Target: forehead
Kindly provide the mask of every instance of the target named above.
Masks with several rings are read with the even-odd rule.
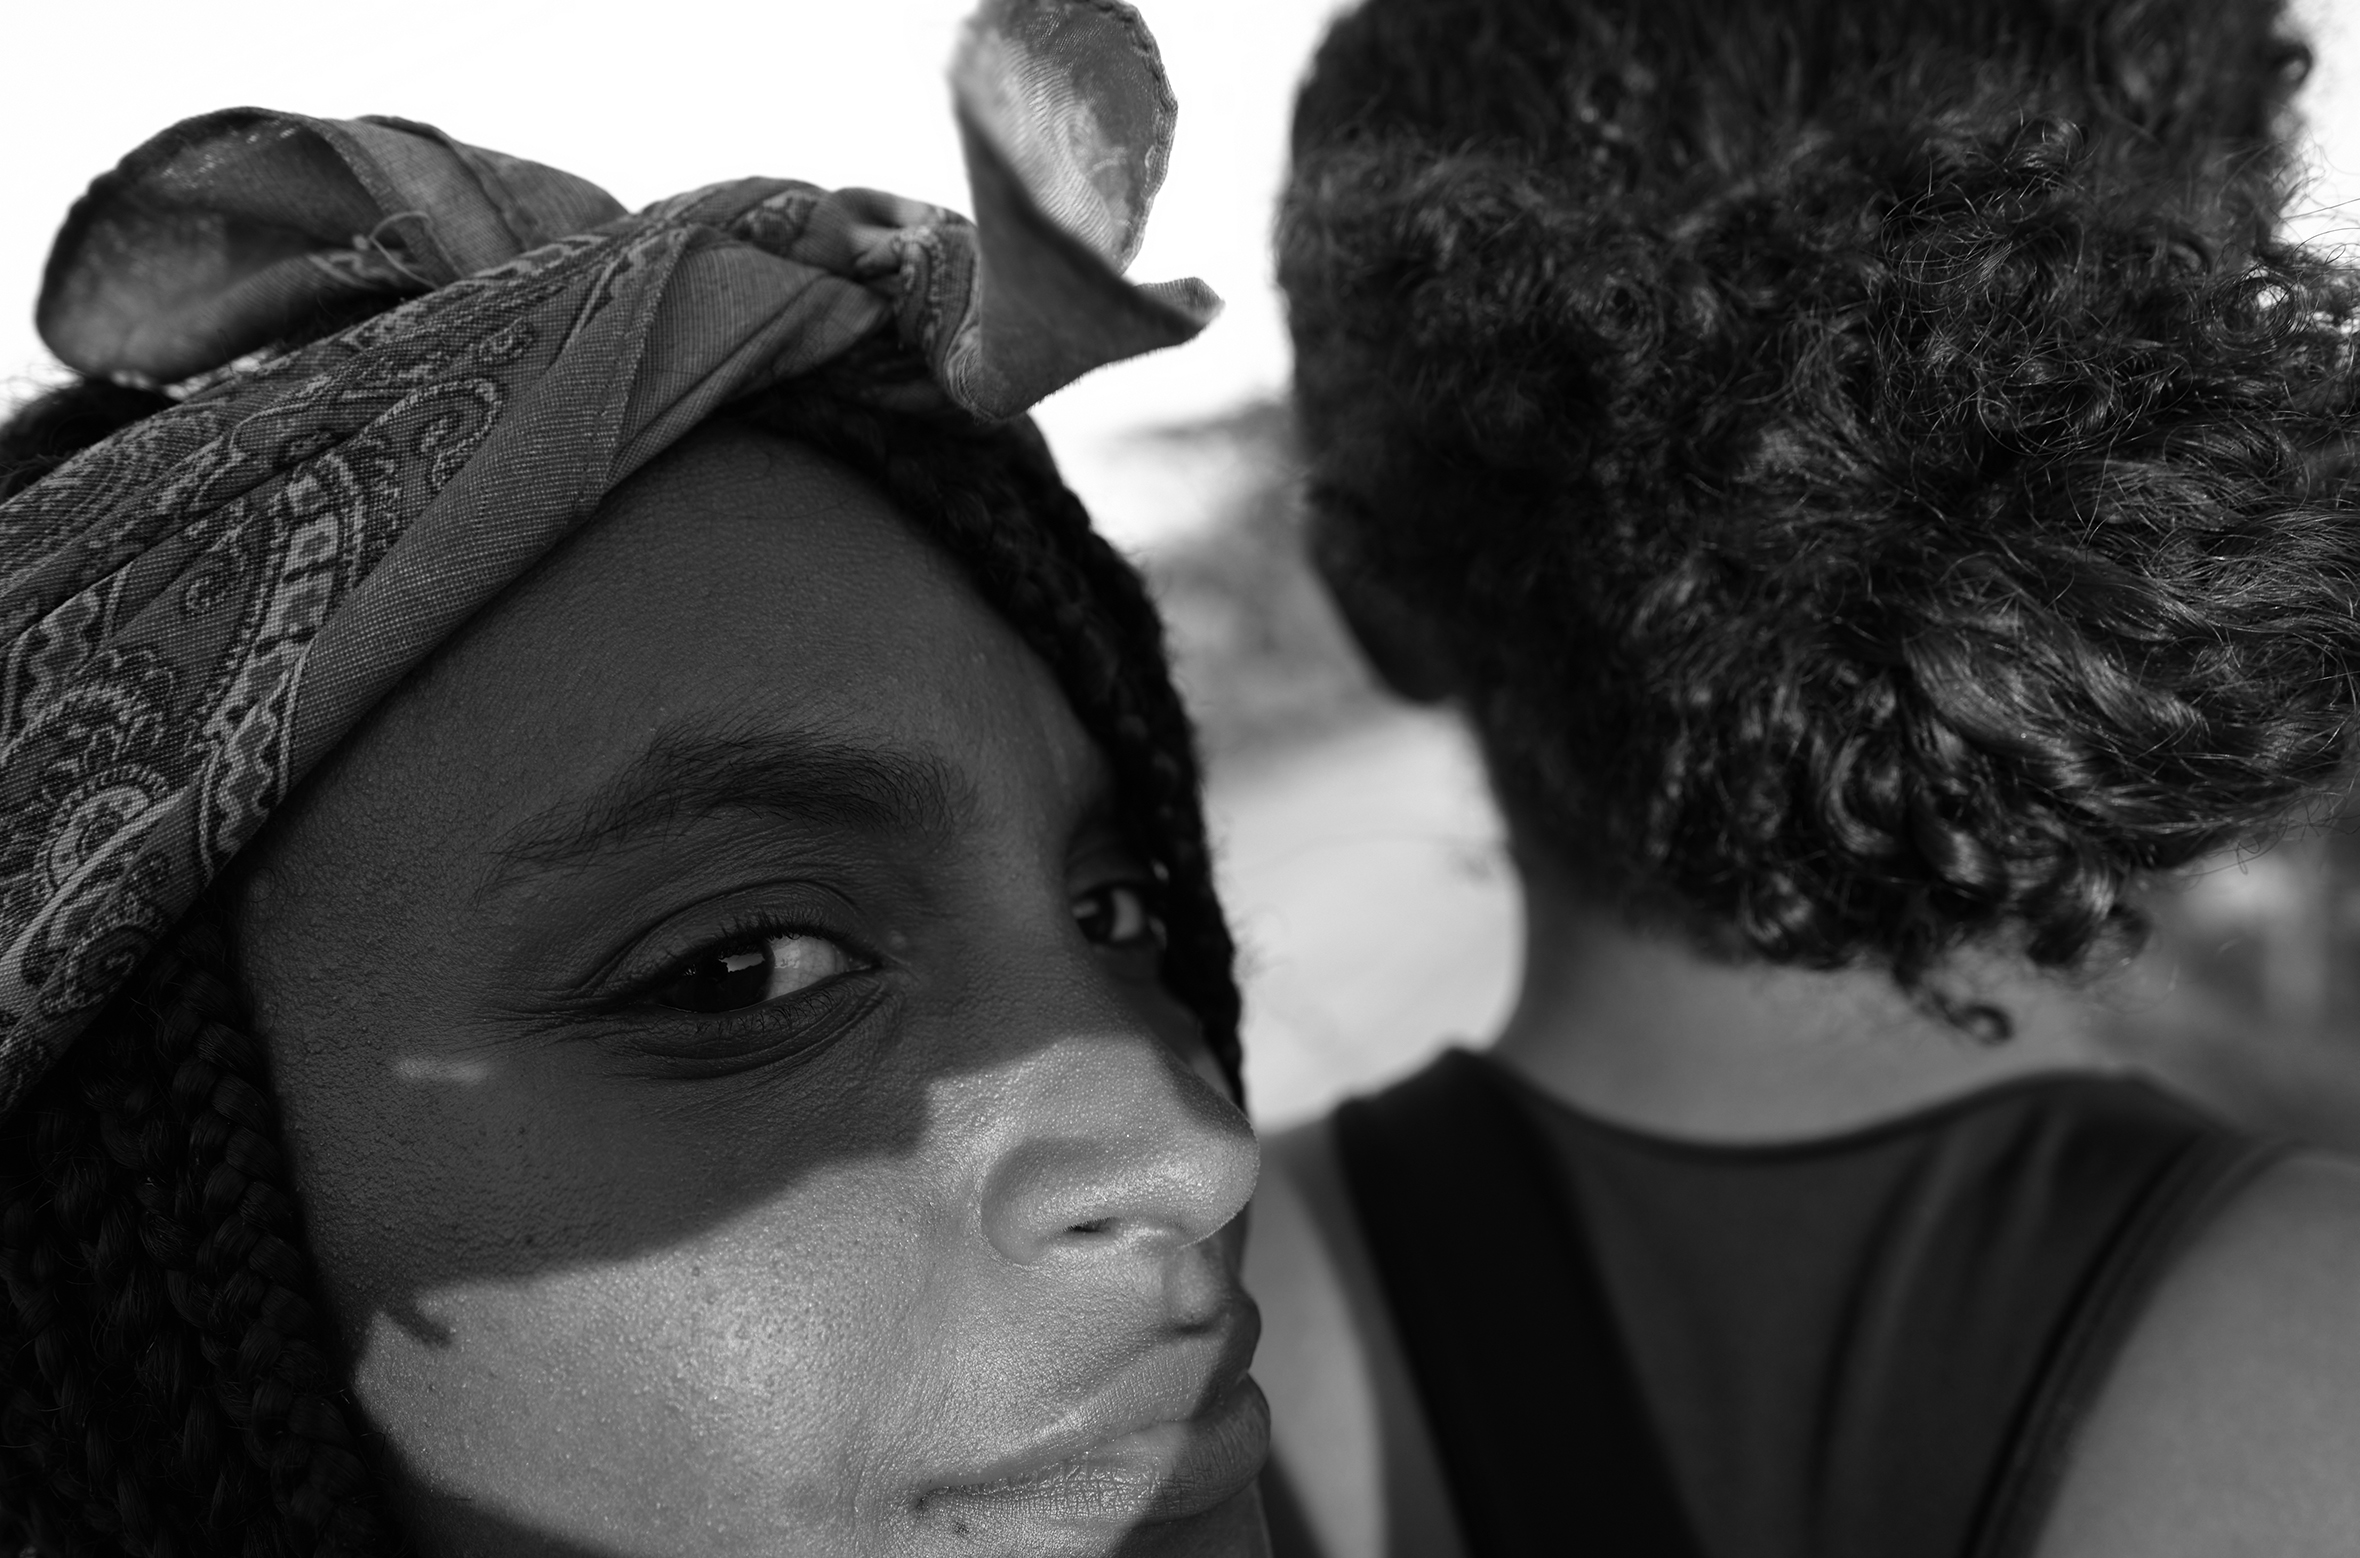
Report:
[[[955,566],[861,477],[803,447],[745,429],[705,428],[616,491],[593,519],[529,577],[474,620],[322,767],[266,843],[275,866],[287,835],[314,841],[324,822],[342,828],[342,846],[303,852],[349,857],[365,830],[372,855],[466,854],[523,822],[590,793],[693,732],[819,732],[833,749],[865,748],[935,761],[979,801],[994,808],[1073,804],[1103,783],[1100,760],[1044,667],[969,587]]]

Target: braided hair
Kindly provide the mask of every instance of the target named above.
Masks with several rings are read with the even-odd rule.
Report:
[[[0,1550],[60,1558],[381,1558],[406,1551],[311,1263],[262,1043],[254,1036],[230,958],[224,894],[216,892],[188,917],[0,1130]],[[1194,1010],[1234,1089],[1240,1072],[1232,945],[1213,892],[1191,729],[1170,679],[1158,618],[1138,576],[1095,532],[1028,423],[986,430],[865,409],[810,385],[786,385],[728,409],[723,416],[812,447],[860,472],[961,567],[972,585],[1044,661],[1114,771],[1123,825],[1162,886],[1167,985]],[[42,396],[0,429],[0,500],[28,485],[80,449],[170,402],[150,392],[83,382]]]

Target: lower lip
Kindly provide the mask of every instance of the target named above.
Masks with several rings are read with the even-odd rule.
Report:
[[[939,1488],[923,1497],[922,1511],[974,1537],[1016,1525],[1061,1527],[1115,1534],[1141,1526],[1189,1519],[1227,1503],[1251,1483],[1267,1458],[1269,1425],[1267,1404],[1251,1377],[1241,1379],[1210,1410],[1184,1422],[1158,1424],[1100,1444],[1086,1452],[1021,1475],[979,1485]]]

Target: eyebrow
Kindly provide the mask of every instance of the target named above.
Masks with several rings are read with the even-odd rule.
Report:
[[[859,744],[822,730],[735,729],[690,723],[662,730],[624,770],[583,796],[558,803],[513,828],[492,846],[493,867],[478,896],[493,893],[525,871],[578,864],[647,836],[702,817],[734,812],[775,815],[802,822],[845,827],[866,833],[939,838],[954,832],[975,811],[973,793],[938,757]]]

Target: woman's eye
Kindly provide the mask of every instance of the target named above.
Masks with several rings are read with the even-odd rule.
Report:
[[[1072,911],[1085,938],[1098,946],[1125,950],[1148,946],[1162,947],[1165,927],[1152,908],[1147,891],[1136,884],[1112,883],[1081,893],[1072,900]]]
[[[796,993],[863,966],[850,953],[824,937],[799,933],[786,933],[738,941],[700,954],[681,966],[672,978],[653,993],[657,1004],[693,1012],[710,1013],[752,1007]]]

